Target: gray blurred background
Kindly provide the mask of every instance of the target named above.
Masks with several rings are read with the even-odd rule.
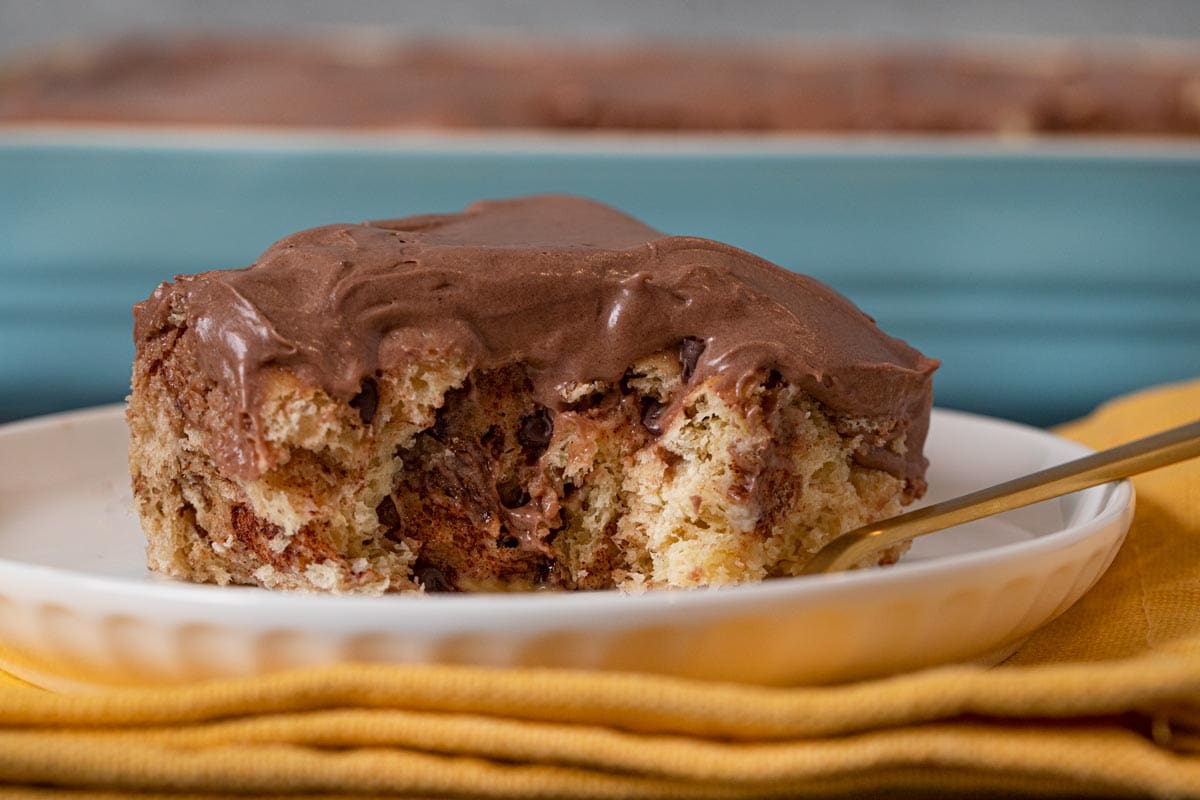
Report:
[[[0,0],[0,53],[39,48],[66,38],[102,37],[135,32],[153,33],[183,28],[214,31],[301,28],[319,25],[381,26],[414,35],[456,34],[501,35],[507,34],[624,37],[632,35],[739,38],[774,37],[893,37],[922,39],[977,36],[1142,37],[1186,38],[1200,36],[1200,2],[1189,0],[841,0],[516,0],[176,0]]]

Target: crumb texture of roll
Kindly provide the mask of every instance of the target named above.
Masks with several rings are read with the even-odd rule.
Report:
[[[153,571],[191,581],[332,592],[590,590],[724,585],[797,574],[822,544],[843,531],[892,515],[925,491],[923,446],[932,400],[934,361],[880,331],[864,313],[823,285],[711,240],[666,236],[606,206],[574,197],[546,196],[477,203],[461,213],[317,228],[286,237],[248,268],[177,277],[135,308],[136,356],[128,408],[132,485]],[[900,557],[897,548],[879,556],[883,564]]]

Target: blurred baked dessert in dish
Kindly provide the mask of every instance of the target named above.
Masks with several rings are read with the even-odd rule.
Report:
[[[827,286],[714,240],[664,235],[609,207],[566,195],[480,202],[458,213],[319,227],[281,239],[250,268],[177,277],[134,308],[136,353],[128,412],[132,482],[153,571],[187,580],[341,592],[642,588],[720,585],[795,574],[836,533],[894,514],[925,491],[923,445],[929,419],[934,361],[879,330],[871,319]]]
[[[287,127],[688,131],[777,131],[1029,134],[1200,135],[1200,49],[1183,45],[980,44],[938,45],[775,43],[744,46],[729,44],[597,44],[409,42],[334,33],[316,42],[275,39],[199,38],[70,48],[0,68],[0,122],[253,125]]]

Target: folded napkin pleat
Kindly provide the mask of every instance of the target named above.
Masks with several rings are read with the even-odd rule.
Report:
[[[271,731],[271,720],[259,728],[142,736],[102,731],[67,731],[0,734],[0,770],[16,781],[35,784],[59,782],[66,766],[74,784],[135,790],[162,789],[251,793],[338,792],[352,785],[359,792],[443,793],[493,797],[729,797],[794,794],[800,787],[829,783],[880,788],[879,776],[906,768],[1063,778],[1067,773],[1082,786],[1103,786],[1111,793],[1135,793],[1149,785],[1170,796],[1193,794],[1200,788],[1200,762],[1162,749],[1132,731],[1094,727],[1044,728],[1034,725],[991,726],[978,723],[924,726],[813,741],[755,744],[698,741],[684,737],[654,737],[589,730],[567,732],[534,724],[511,744],[495,734],[512,734],[512,725],[482,726],[472,735],[466,719],[453,736],[435,726],[428,741],[413,741],[410,730],[389,743],[388,730],[353,739],[378,720],[348,718],[342,727],[328,719],[309,727],[293,718],[274,721],[289,732],[275,741],[256,738]]]
[[[0,724],[9,727],[157,726],[221,720],[255,720],[292,711],[402,709],[410,716],[431,712],[516,721],[580,724],[645,733],[670,733],[723,739],[764,741],[815,738],[971,716],[1011,720],[1098,717],[1123,714],[1153,716],[1200,700],[1200,659],[1185,655],[1167,655],[1109,663],[1053,664],[1035,669],[988,669],[970,666],[948,667],[845,686],[781,688],[718,684],[637,674],[572,672],[547,669],[501,670],[471,667],[385,666],[362,664],[301,670],[259,678],[212,681],[182,690],[174,687],[81,694],[65,694],[0,687]]]
[[[958,794],[1200,797],[1200,464],[1187,463],[1137,477],[1138,509],[1126,544],[1096,588],[997,668],[961,665],[839,686],[768,688],[633,674],[446,666],[343,665],[167,688],[97,688],[68,695],[15,682],[0,683],[0,796],[40,798],[70,788],[72,797],[224,797],[232,794],[324,798],[427,796],[631,798],[854,797],[890,792],[910,796]],[[1146,392],[1110,403],[1062,432],[1096,448],[1109,446],[1200,417],[1200,381]],[[18,659],[0,648],[0,662]]]
[[[396,666],[357,664],[278,673],[269,677],[214,681],[187,688],[121,689],[80,696],[0,687],[0,724],[11,727],[49,724],[74,727],[105,725],[144,726],[258,717],[285,712],[345,709],[398,709],[452,713],[517,720],[596,725],[625,730],[760,741],[831,736],[968,716],[1004,719],[1095,717],[1127,713],[1152,715],[1160,709],[1200,702],[1199,660],[1182,654],[1104,663],[1049,665],[1039,669],[1033,682],[1029,670],[990,670],[974,666],[954,666],[846,686],[784,689],[709,683],[649,675],[548,670],[508,670],[455,666]]]
[[[1189,705],[1164,710],[1153,716],[1151,730],[1155,742],[1162,746],[1179,752],[1200,755],[1200,706]]]

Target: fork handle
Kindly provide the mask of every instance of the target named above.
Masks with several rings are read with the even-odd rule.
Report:
[[[816,574],[847,569],[872,554],[904,541],[993,515],[1200,456],[1200,424],[1199,420],[1157,434],[974,492],[843,533],[825,545],[805,567],[804,574]]]

